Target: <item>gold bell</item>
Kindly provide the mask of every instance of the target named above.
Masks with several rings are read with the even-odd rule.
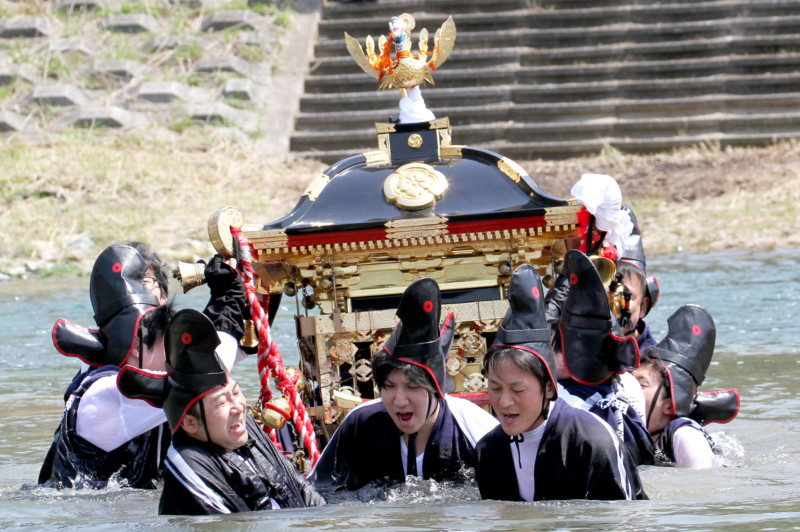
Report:
[[[239,345],[245,348],[253,348],[257,347],[259,343],[259,339],[255,327],[254,320],[244,320],[244,333],[242,337],[239,342]]]
[[[174,274],[181,284],[184,293],[186,293],[190,290],[205,283],[206,281],[204,276],[205,264],[201,262],[191,263],[178,261],[177,265],[178,267]]]
[[[263,424],[275,430],[279,430],[284,427],[286,423],[291,417],[289,401],[284,397],[280,397],[272,400],[265,404],[261,412],[261,419]]]
[[[290,366],[285,366],[286,374],[290,381],[294,383],[295,387],[298,392],[302,392],[305,388],[306,384],[302,372],[298,369],[294,367]],[[279,381],[277,377],[274,380],[275,386],[279,388]]]
[[[601,278],[603,285],[608,289],[612,280],[613,280],[616,274],[616,267],[613,261],[605,257],[597,255],[593,255],[588,257],[597,270]]]

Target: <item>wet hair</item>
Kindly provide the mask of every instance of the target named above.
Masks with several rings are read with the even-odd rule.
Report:
[[[147,348],[152,349],[158,339],[164,336],[169,321],[176,312],[171,300],[164,305],[157,307],[143,315],[140,327],[142,335],[142,342]]]
[[[666,369],[663,365],[660,359],[650,356],[651,350],[653,348],[649,348],[641,357],[639,369],[653,367],[659,372],[662,380],[662,393],[664,393],[667,398],[671,398],[671,383]]]
[[[633,264],[624,260],[618,260],[616,263],[617,273],[622,275],[623,283],[625,279],[634,279],[638,281],[642,297],[644,297],[646,292],[646,277],[644,272],[639,268]]]
[[[493,346],[487,352],[483,360],[483,364],[482,373],[487,377],[489,372],[496,372],[499,364],[504,360],[508,360],[517,366],[521,370],[530,374],[539,380],[543,391],[546,391],[546,384],[551,381],[549,374],[546,370],[544,364],[540,358],[530,351],[513,347],[499,346]]]
[[[410,384],[423,387],[436,397],[439,397],[439,392],[429,373],[420,367],[395,359],[384,350],[381,350],[373,356],[372,363],[372,371],[375,382],[379,389],[383,389],[388,376],[393,370],[398,369],[403,373],[408,380]]]
[[[166,263],[162,261],[158,254],[150,248],[147,244],[137,241],[132,241],[127,244],[137,250],[144,260],[150,270],[151,269],[158,285],[162,293],[166,298],[168,295],[168,277],[165,269]]]
[[[562,343],[562,336],[558,321],[550,325],[551,335],[551,346],[554,354],[563,354]]]

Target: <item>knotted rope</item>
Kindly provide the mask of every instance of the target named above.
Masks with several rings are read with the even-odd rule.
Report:
[[[318,461],[320,454],[318,449],[314,427],[292,379],[288,376],[284,366],[282,356],[276,344],[273,342],[267,313],[256,292],[251,260],[255,249],[240,230],[232,227],[231,232],[238,242],[240,253],[239,263],[247,298],[259,338],[258,358],[257,362],[261,387],[260,400],[263,406],[272,398],[272,392],[269,386],[269,375],[277,377],[279,390],[289,398],[292,418],[299,433],[302,438],[308,455],[313,466]],[[277,438],[274,430],[270,429],[267,432],[275,443]]]

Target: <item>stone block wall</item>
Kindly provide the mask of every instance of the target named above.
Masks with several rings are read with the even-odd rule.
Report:
[[[556,158],[598,153],[609,148],[624,151],[651,152],[707,143],[723,145],[757,145],[800,136],[800,38],[800,0],[379,0],[372,2],[326,3],[291,143],[292,150],[329,162],[375,148],[374,123],[399,114],[397,90],[378,91],[376,81],[362,72],[348,54],[343,37],[345,30],[363,45],[366,35],[386,35],[388,18],[407,11],[417,19],[411,42],[416,51],[419,30],[425,26],[431,34],[452,14],[458,31],[453,54],[433,76],[437,84],[421,89],[428,107],[437,117],[450,116],[454,143],[478,145],[517,159]]]
[[[78,128],[164,128],[175,131],[196,126],[234,127],[256,138],[264,134],[269,89],[282,37],[290,20],[290,8],[270,1],[238,0],[172,0],[148,1],[96,0],[63,0],[28,2],[0,0],[0,135],[32,136]]]

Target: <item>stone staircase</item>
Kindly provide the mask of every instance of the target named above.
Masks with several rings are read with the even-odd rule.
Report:
[[[275,152],[287,151],[297,96],[302,89],[302,72],[310,54],[311,37],[307,27],[316,25],[319,3],[312,0],[164,0],[153,1],[93,0],[39,0],[35,2],[0,1],[0,132],[28,139],[81,127],[106,128],[116,131],[143,130],[150,134],[180,132],[193,127],[222,128],[260,140],[275,135],[274,144],[285,143],[285,148],[276,147]],[[291,62],[300,65],[294,89]],[[305,10],[301,13],[291,10],[300,4]]]
[[[291,144],[291,150],[329,162],[376,147],[373,123],[398,115],[398,90],[377,91],[377,83],[359,69],[347,53],[342,35],[345,30],[363,44],[365,37],[386,34],[389,17],[408,11],[415,17],[414,51],[419,28],[426,27],[432,34],[451,13],[458,30],[455,48],[449,60],[434,75],[436,85],[422,88],[426,103],[437,117],[450,116],[455,142],[489,148],[515,159],[552,158],[595,153],[609,147],[625,151],[654,151],[710,142],[721,145],[763,144],[800,135],[800,0],[404,0],[380,0],[374,3],[325,4]]]

